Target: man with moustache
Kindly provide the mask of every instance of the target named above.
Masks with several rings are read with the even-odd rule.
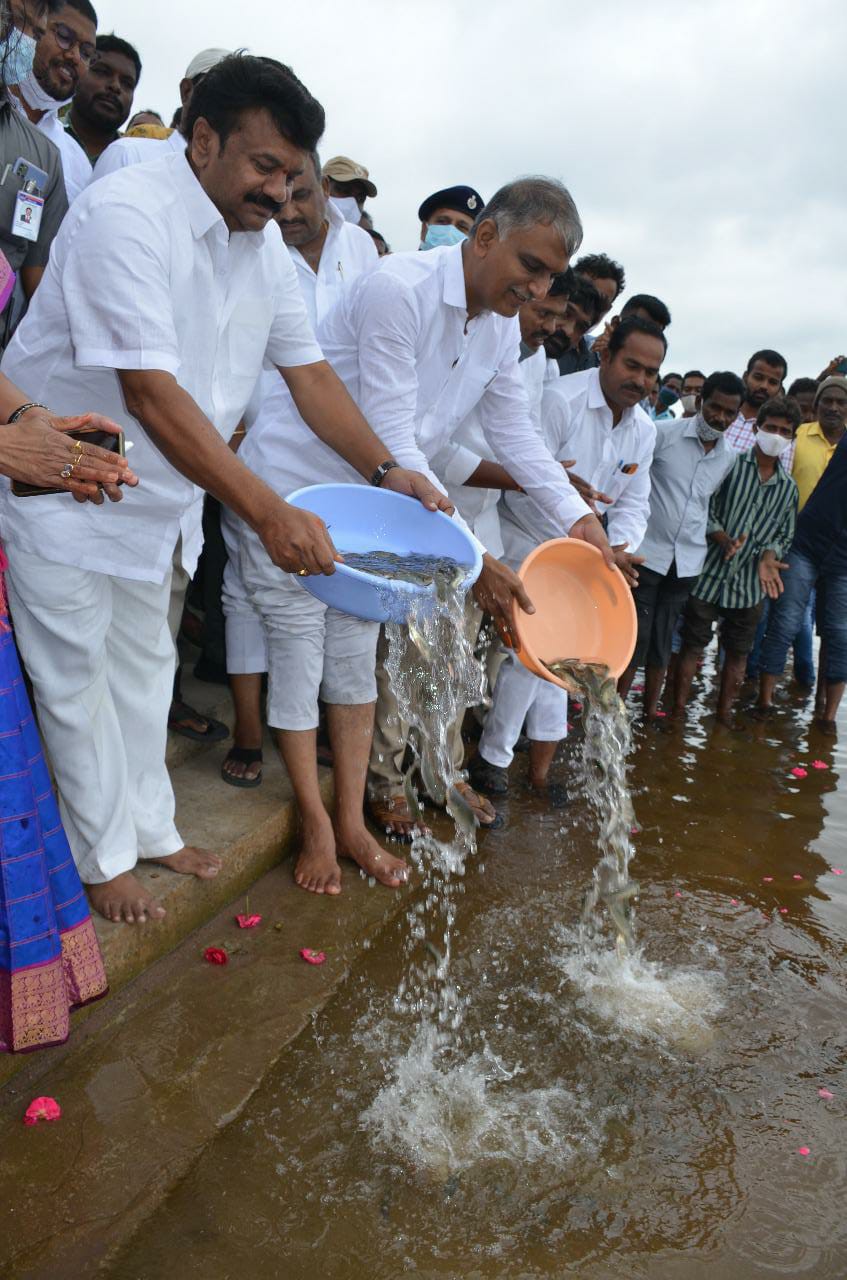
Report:
[[[724,438],[728,446],[736,452],[748,453],[754,444],[756,432],[756,421],[759,410],[765,402],[782,394],[784,381],[787,375],[787,362],[781,354],[772,349],[763,349],[754,353],[750,358],[742,378],[744,389],[744,398],[736,419],[727,430]],[[794,454],[794,442],[780,459],[781,465],[790,475]]]
[[[185,126],[189,150],[150,163],[141,184],[131,167],[81,194],[55,242],[44,281],[2,364],[30,396],[70,415],[93,403],[125,428],[140,486],[90,519],[85,508],[48,495],[20,502],[5,530],[18,564],[7,576],[19,644],[31,677],[44,736],[54,765],[72,849],[96,910],[112,921],[160,920],[165,911],[133,872],[139,855],[178,873],[209,879],[222,865],[214,853],[185,846],[174,824],[174,795],[165,762],[166,721],[174,670],[174,647],[168,624],[171,570],[176,547],[190,572],[200,551],[203,490],[210,492],[254,528],[273,561],[286,572],[333,573],[336,551],[322,520],[290,507],[227,447],[266,360],[285,378],[304,421],[360,474],[435,507],[448,504],[426,479],[396,465],[323,358],[311,330],[293,266],[277,232],[265,234],[324,131],[324,111],[289,69],[265,59],[234,55],[213,68],[194,93]]]
[[[82,148],[66,130],[59,119],[59,110],[70,102],[80,81],[95,57],[97,14],[88,0],[69,0],[48,13],[43,34],[38,41],[32,70],[25,80],[11,88],[14,103],[39,130],[54,143],[60,151],[66,191],[69,205],[90,181],[91,165]]]
[[[141,73],[141,61],[137,52],[128,42],[108,33],[97,38],[95,53],[86,72],[81,77],[72,101],[66,126],[68,133],[82,148],[91,164],[95,164],[101,155],[119,136],[119,130],[131,113],[134,95]]]
[[[584,489],[589,487],[605,515],[608,536],[615,562],[633,586],[637,582],[640,560],[634,553],[644,536],[649,514],[650,467],[657,430],[639,404],[655,383],[666,349],[665,337],[656,325],[633,317],[617,326],[602,357],[600,367],[553,379],[545,384],[541,407],[541,433],[549,449],[558,462],[570,464]],[[495,796],[509,791],[508,770],[525,720],[529,741],[529,786],[561,804],[562,793],[548,790],[548,775],[558,744],[567,734],[567,696],[561,689],[533,675],[510,653],[500,670],[477,756],[471,764],[470,779],[479,789]],[[505,491],[500,510],[506,564],[516,569],[538,544],[559,535],[555,525],[526,494],[513,491]]]

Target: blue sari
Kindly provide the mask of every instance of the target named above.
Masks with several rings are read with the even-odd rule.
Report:
[[[28,701],[0,584],[0,889],[0,1052],[26,1052],[62,1043],[68,1038],[71,1009],[88,1003],[107,993],[107,979],[87,902],[61,822],[32,711]],[[6,567],[0,550],[0,572]]]

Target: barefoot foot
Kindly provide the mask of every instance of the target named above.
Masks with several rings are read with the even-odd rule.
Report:
[[[336,832],[338,856],[352,860],[369,876],[373,877],[382,884],[392,888],[398,888],[407,883],[409,878],[409,868],[405,861],[386,852],[377,842],[363,825],[347,827],[339,825]]]
[[[161,920],[166,914],[165,910],[131,872],[125,872],[107,882],[85,886],[91,905],[104,918],[113,922],[144,923],[148,920]]]
[[[211,879],[217,876],[222,866],[222,860],[219,856],[204,849],[187,846],[171,855],[148,859],[146,860],[158,863],[177,873],[188,875],[193,875],[201,879]]]
[[[310,892],[335,896],[341,893],[341,873],[336,854],[335,838],[328,815],[326,821],[315,826],[304,823],[301,851],[294,872],[295,883]]]

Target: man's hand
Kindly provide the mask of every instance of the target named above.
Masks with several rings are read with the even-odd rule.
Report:
[[[743,533],[736,538],[732,538],[723,531],[717,531],[710,536],[724,549],[724,561],[728,562],[739,552],[744,545],[747,539],[747,534]]]
[[[592,509],[596,513],[596,503],[601,502],[608,505],[614,502],[612,498],[595,488],[569,468],[573,466],[574,462],[563,462],[562,465],[565,469],[571,483],[583,499]]]
[[[628,543],[614,545],[612,548],[616,565],[621,571],[631,589],[637,587],[639,579],[637,567],[644,563],[644,557],[639,557],[627,552]]]
[[[787,563],[777,560],[775,551],[770,550],[763,552],[758,568],[759,581],[766,595],[770,598],[775,600],[785,591],[780,571],[786,570],[790,567]]]
[[[491,616],[504,643],[516,652],[520,649],[520,643],[514,624],[514,610],[515,604],[529,615],[536,611],[528,596],[518,575],[501,562],[487,553],[483,558],[483,569],[473,589],[473,596],[480,608]]]
[[[601,355],[608,345],[609,340],[613,331],[613,327],[610,322],[606,322],[602,333],[595,336],[592,346],[592,351]]]
[[[596,515],[586,515],[576,522],[569,531],[568,536],[585,541],[599,550],[602,554],[608,568],[615,568],[615,556],[600,522]]]
[[[381,487],[417,499],[430,511],[441,510],[448,515],[452,515],[455,509],[448,497],[432,484],[425,474],[397,466],[386,473]]]
[[[302,576],[317,574],[332,575],[335,571],[335,562],[343,562],[333,544],[324,521],[312,513],[297,508],[279,499],[272,511],[256,528],[272,562],[285,571]]]

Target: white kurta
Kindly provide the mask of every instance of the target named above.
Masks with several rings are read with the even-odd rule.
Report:
[[[186,138],[176,129],[167,139],[134,138],[119,138],[107,147],[98,158],[90,175],[90,181],[95,182],[123,168],[156,160],[173,153],[186,154]]]
[[[73,206],[54,243],[47,271],[28,312],[3,357],[2,370],[31,397],[66,415],[96,409],[119,422],[134,445],[131,464],[142,482],[117,504],[80,505],[67,495],[8,500],[3,532],[10,543],[59,563],[159,583],[169,573],[173,551],[181,534],[184,567],[192,573],[202,544],[202,491],[166,460],[125,407],[117,370],[160,370],[173,375],[227,441],[240,421],[265,360],[284,367],[314,363],[324,358],[310,326],[292,262],[274,223],[263,232],[231,234],[182,155],[175,154],[126,170],[88,188]]]
[[[59,119],[57,106],[56,110],[45,112],[37,123],[32,125],[53,143],[59,151],[61,156],[64,181],[68,204],[71,205],[88,184],[92,173],[92,165],[82,148],[66,130]],[[10,101],[23,116],[28,119],[23,103],[15,94],[10,94]]]

